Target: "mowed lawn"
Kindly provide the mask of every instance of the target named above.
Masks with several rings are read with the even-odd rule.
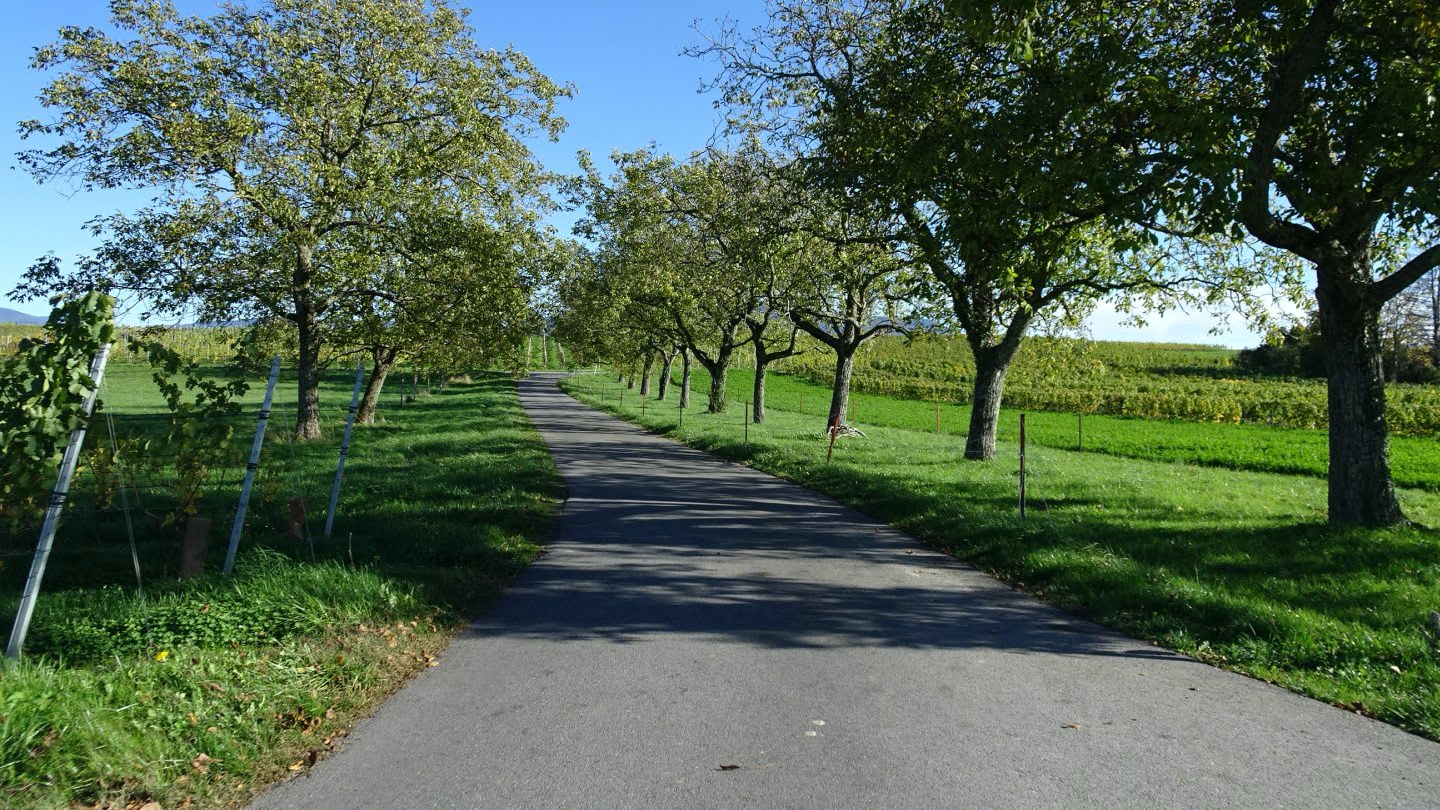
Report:
[[[1132,433],[1143,450],[1147,431],[1184,435],[1189,428],[1245,431],[1232,427],[1116,419],[1092,433],[1087,416],[1084,453],[1055,438],[1032,441],[1027,458],[1030,514],[1022,523],[1018,514],[1017,416],[1005,413],[997,460],[988,463],[964,462],[962,409],[942,410],[942,432],[934,432],[934,405],[861,395],[854,416],[865,437],[840,437],[827,464],[823,411],[828,389],[779,376],[773,380],[767,421],[744,432],[742,403],[749,399],[749,374],[741,370],[729,382],[732,401],[723,415],[704,414],[706,376],[697,373],[690,407],[680,425],[673,392],[666,403],[647,402],[643,416],[637,389],[620,392],[614,376],[579,376],[564,383],[572,395],[658,432],[822,491],[903,529],[1065,609],[1174,649],[1440,740],[1440,662],[1427,631],[1429,613],[1440,608],[1440,493],[1403,488],[1400,500],[1416,526],[1389,530],[1333,529],[1325,524],[1325,481],[1313,474],[1279,474],[1088,451],[1104,444],[1106,429]],[[1193,461],[1231,450],[1206,448],[1196,430]],[[1274,431],[1271,440],[1282,442],[1296,431]]]
[[[377,425],[355,429],[333,538],[320,537],[354,370],[328,373],[322,390],[326,439],[297,446],[286,439],[294,411],[293,377],[282,387],[261,464],[262,473],[234,576],[219,575],[235,492],[223,488],[203,503],[216,511],[206,576],[178,581],[179,527],[137,517],[137,546],[146,586],[137,591],[128,543],[115,515],[87,515],[83,496],[61,527],[22,663],[0,670],[0,805],[6,808],[137,807],[154,800],[164,807],[222,807],[242,802],[270,782],[308,767],[333,747],[349,726],[415,672],[434,662],[454,629],[540,553],[558,501],[560,482],[542,440],[520,408],[513,381],[504,375],[482,375],[406,401],[408,377],[394,376]],[[163,410],[144,366],[112,367],[104,393],[122,434],[136,428],[135,415]],[[0,610],[7,633],[35,539],[29,534],[7,537]],[[291,497],[305,497],[312,543],[280,537]],[[249,393],[242,444],[247,450],[264,380]]]

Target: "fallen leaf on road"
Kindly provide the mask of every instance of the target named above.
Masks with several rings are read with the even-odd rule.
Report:
[[[1070,723],[1072,724],[1067,724],[1061,727],[1067,729],[1073,729],[1077,730],[1080,729],[1080,725],[1076,723]]]
[[[740,766],[735,764],[730,764],[726,765],[722,765],[717,768],[717,770],[722,771],[731,771],[736,770],[740,768]]]

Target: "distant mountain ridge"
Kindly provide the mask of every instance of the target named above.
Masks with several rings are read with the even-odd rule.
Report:
[[[47,319],[46,317],[32,315],[8,308],[0,307],[0,323],[8,323],[24,325],[44,325]]]

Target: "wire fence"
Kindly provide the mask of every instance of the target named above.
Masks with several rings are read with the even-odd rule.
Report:
[[[226,420],[233,439],[219,446],[166,441],[168,435],[200,434],[200,415],[120,413],[102,409],[90,420],[46,574],[45,589],[130,585],[182,575],[182,548],[187,534],[208,523],[207,568],[218,569],[234,519],[259,409],[247,406],[244,413]],[[246,538],[266,537],[294,541],[310,552],[330,494],[336,461],[333,443],[295,443],[287,435],[296,414],[295,403],[277,403],[272,407],[268,431],[256,471],[243,531]],[[6,593],[18,592],[28,570],[49,492],[20,503],[0,503],[0,587]]]

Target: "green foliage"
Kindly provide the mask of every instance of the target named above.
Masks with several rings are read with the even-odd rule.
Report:
[[[549,206],[549,181],[526,142],[533,136],[556,138],[565,125],[553,107],[571,91],[542,75],[522,52],[481,48],[464,12],[446,0],[279,0],[270,3],[222,5],[211,17],[181,15],[169,2],[115,2],[107,29],[62,27],[55,42],[36,49],[32,66],[53,73],[39,100],[54,115],[21,123],[22,136],[44,140],[19,158],[39,181],[73,177],[88,187],[140,186],[154,191],[151,205],[95,224],[105,242],[67,276],[52,258],[36,263],[22,288],[93,286],[134,291],[158,314],[194,314],[208,320],[277,320],[292,327],[301,378],[295,436],[311,440],[319,435],[316,374],[326,343],[339,350],[370,349],[379,331],[388,346],[413,344],[428,335],[435,353],[474,349],[457,336],[487,334],[497,312],[528,322],[530,279],[517,269],[540,236],[539,217]]]
[[[313,565],[302,565],[272,550],[252,549],[239,559],[233,577],[213,573],[200,581],[171,581],[149,589],[143,596],[118,587],[60,593],[45,602],[27,644],[27,654],[50,657],[72,665],[143,655],[181,647],[219,647],[243,644],[269,644],[297,636],[318,633],[328,625],[391,620],[423,614],[429,610],[415,591],[372,571],[352,571],[332,562]]]
[[[14,355],[4,359],[0,369],[0,514],[16,519],[37,508],[34,500],[53,485],[56,469],[70,432],[84,423],[83,408],[86,398],[95,392],[95,381],[88,376],[91,363],[101,348],[114,340],[113,298],[94,292],[71,299],[52,298],[53,310],[45,327],[46,339],[22,339]]]
[[[167,513],[169,519],[196,514],[195,505],[213,469],[235,465],[235,418],[242,412],[239,400],[249,389],[249,384],[239,377],[219,383],[207,377],[199,361],[188,360],[159,341],[145,342],[133,337],[129,344],[130,351],[147,357],[153,370],[152,378],[164,398],[169,414],[165,431],[157,436],[148,436],[128,448],[129,455],[143,464],[163,464],[173,468],[173,488],[179,511]],[[185,394],[193,390],[193,398],[188,401]]]

